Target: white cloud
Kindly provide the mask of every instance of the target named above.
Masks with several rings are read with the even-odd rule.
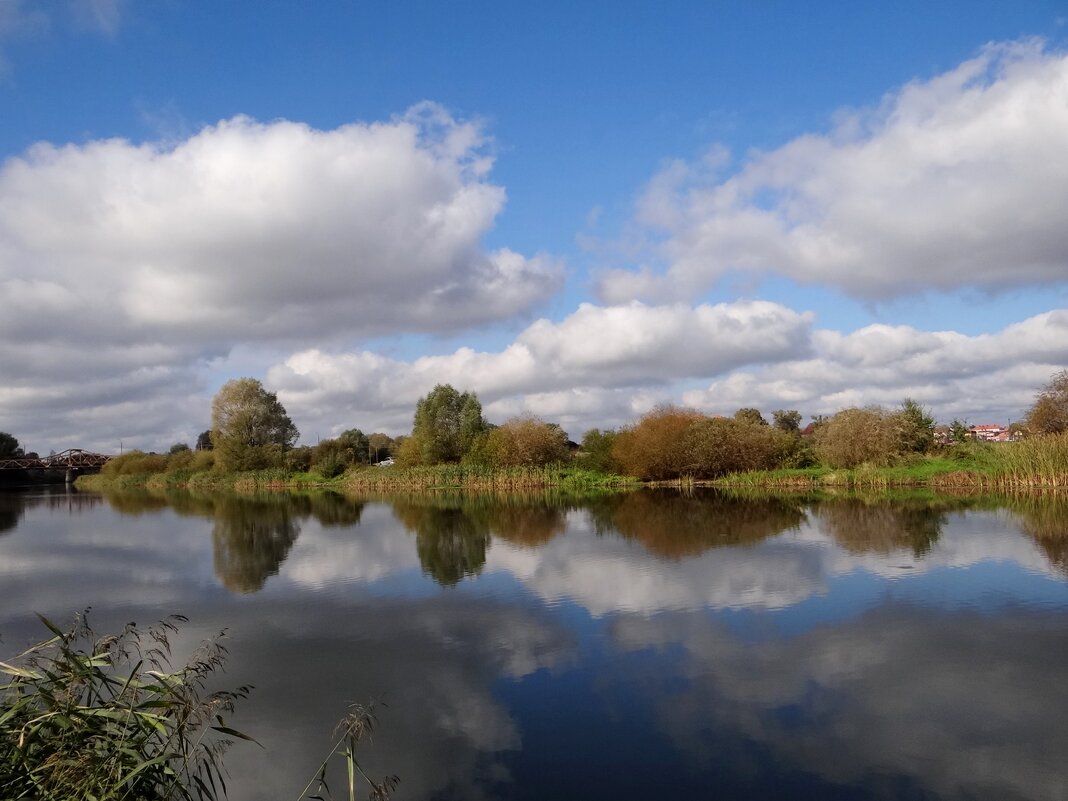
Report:
[[[330,354],[318,349],[299,352],[267,371],[270,383],[296,418],[312,421],[319,431],[348,427],[357,419],[362,427],[407,432],[416,401],[438,382],[477,391],[489,418],[498,422],[528,411],[560,423],[575,439],[589,428],[625,425],[661,402],[677,402],[712,413],[729,414],[746,405],[763,409],[796,408],[806,414],[832,413],[848,406],[875,404],[895,406],[908,396],[931,409],[937,418],[1003,421],[1019,418],[1051,375],[1068,363],[1068,309],[1041,314],[994,333],[970,336],[950,331],[924,331],[906,326],[871,325],[848,334],[811,328],[810,317],[771,303],[740,303],[698,307],[629,305],[617,307],[584,306],[561,322],[537,321],[499,352],[478,352],[464,347],[451,354],[403,361],[368,352]],[[699,389],[691,384],[701,378],[715,380]]]
[[[697,165],[674,163],[652,180],[638,207],[637,223],[656,236],[653,254],[668,267],[663,274],[650,269],[608,271],[602,278],[600,292],[608,303],[637,297],[682,299],[698,295],[731,272],[784,275],[803,283],[833,286],[858,298],[881,299],[933,290],[975,287],[988,290],[1068,281],[1068,234],[1061,211],[1068,205],[1068,161],[1062,155],[1068,135],[1068,54],[1045,52],[1039,42],[988,45],[977,57],[934,79],[913,82],[885,98],[879,108],[843,114],[830,134],[802,136],[771,152],[750,154],[736,174],[721,180],[722,155]]]
[[[751,404],[767,410],[784,407],[803,409],[809,413],[831,413],[848,406],[897,405],[906,395],[931,408],[943,421],[959,417],[978,422],[978,417],[1004,421],[1018,418],[1031,403],[1037,390],[1068,362],[1068,310],[1056,310],[1029,318],[992,334],[968,336],[954,332],[924,332],[908,326],[871,325],[848,334],[824,330],[815,331],[812,337],[814,358],[798,360],[758,370],[734,372],[700,390],[689,390],[682,395],[684,403],[709,411],[726,412]]]
[[[504,205],[505,190],[489,182],[488,140],[477,123],[456,120],[434,104],[422,104],[387,122],[346,125],[326,132],[288,121],[262,123],[243,117],[223,121],[177,143],[134,143],[117,139],[62,146],[42,143],[0,165],[0,294],[7,300],[0,322],[0,426],[30,440],[47,430],[53,441],[87,434],[73,428],[76,416],[99,409],[94,398],[123,383],[128,401],[180,398],[203,392],[203,367],[244,343],[262,343],[282,353],[317,344],[412,331],[445,333],[523,314],[556,292],[563,278],[560,267],[545,257],[528,258],[507,249],[487,252],[480,243]],[[103,441],[145,430],[125,416],[93,434]],[[46,424],[27,418],[28,409],[44,400],[57,412]],[[142,373],[172,383],[141,394]]]
[[[346,410],[373,418],[365,426],[408,429],[416,400],[440,382],[477,391],[489,414],[504,418],[528,410],[568,424],[593,420],[591,425],[603,425],[608,407],[629,418],[647,395],[646,385],[660,385],[696,376],[712,376],[739,366],[803,357],[808,351],[810,316],[767,302],[740,302],[732,304],[652,307],[637,303],[616,307],[598,307],[586,304],[558,323],[540,319],[525,330],[506,348],[493,354],[462,348],[451,354],[403,362],[367,352],[331,354],[315,349],[298,353],[268,371],[268,378],[289,410],[337,426],[346,426]]]
[[[107,140],[81,146],[38,144],[22,157],[9,160],[0,173],[0,235],[5,243],[0,269],[4,290],[43,296],[38,304],[26,304],[8,325],[15,333],[24,322],[76,296],[81,307],[96,310],[116,338],[175,335],[194,341],[227,343],[236,339],[382,334],[411,330],[450,331],[519,313],[549,296],[559,287],[559,269],[544,259],[527,259],[510,251],[484,252],[479,243],[504,205],[504,190],[484,180],[489,166],[478,125],[455,121],[440,108],[426,103],[387,123],[351,124],[327,132],[283,120],[266,124],[239,117],[211,126],[174,146]]]

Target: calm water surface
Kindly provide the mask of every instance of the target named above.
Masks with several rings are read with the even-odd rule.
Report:
[[[179,613],[188,617],[177,651],[226,628],[231,655],[224,681],[257,686],[232,720],[266,745],[237,747],[228,755],[232,799],[295,799],[329,749],[332,726],[350,701],[385,700],[375,741],[363,757],[373,772],[400,774],[399,799],[563,799],[710,798],[737,799],[1066,799],[1068,787],[1068,499],[895,501],[789,499],[744,501],[708,494],[637,493],[585,502],[435,498],[356,500],[339,497],[101,496],[36,490],[0,494],[0,659],[41,636],[33,611],[61,620],[88,606],[99,631]]]

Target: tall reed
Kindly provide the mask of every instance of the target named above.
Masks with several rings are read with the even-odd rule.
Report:
[[[1068,432],[1064,433],[1034,436],[1006,446],[1002,449],[999,479],[1005,486],[1012,488],[1039,487],[1043,488],[1068,487]]]
[[[103,801],[107,799],[178,799],[216,801],[227,793],[221,757],[233,738],[252,739],[226,725],[222,717],[252,690],[247,685],[232,691],[205,692],[207,678],[223,665],[226,650],[217,639],[204,644],[182,668],[171,670],[169,636],[185,618],[176,616],[143,631],[130,624],[118,635],[97,637],[82,614],[66,632],[41,616],[52,636],[17,656],[12,664],[0,662],[0,671],[11,679],[0,687],[0,797],[7,799],[40,799],[50,801]]]

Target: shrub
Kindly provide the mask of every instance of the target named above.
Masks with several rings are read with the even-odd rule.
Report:
[[[168,457],[159,454],[142,452],[138,450],[134,450],[109,460],[101,469],[102,474],[113,476],[126,475],[137,475],[161,473],[167,469],[168,463]]]
[[[194,462],[194,452],[187,448],[183,450],[175,451],[168,457],[165,472],[172,473],[191,468]]]
[[[686,472],[697,478],[713,478],[729,473],[773,468],[779,465],[779,455],[783,447],[782,441],[789,436],[765,423],[752,422],[750,417],[734,418],[706,418],[692,422],[682,446],[689,459]]]
[[[566,433],[557,425],[547,423],[534,416],[512,418],[502,426],[492,429],[477,439],[464,462],[499,468],[514,467],[540,467],[566,461],[569,457]]]
[[[586,467],[606,473],[617,473],[621,471],[621,467],[612,454],[617,434],[614,430],[608,430],[602,431],[596,428],[587,431],[583,438],[580,453]]]
[[[213,450],[201,450],[195,452],[190,467],[194,472],[204,472],[212,470],[215,464],[215,456]]]
[[[815,447],[819,460],[831,468],[852,468],[864,463],[885,464],[892,462],[899,452],[900,442],[892,415],[878,407],[852,408],[839,411],[814,431]]]
[[[285,468],[292,472],[305,472],[309,470],[312,464],[313,452],[313,448],[306,446],[300,446],[287,451],[285,455]]]
[[[398,467],[416,467],[424,465],[424,449],[422,443],[417,435],[414,434],[404,438],[396,450],[395,462]]]
[[[642,479],[657,480],[673,479],[685,475],[692,461],[686,451],[686,440],[690,427],[704,417],[698,411],[671,406],[660,406],[647,414],[636,424],[619,432],[612,449],[612,457],[618,462],[625,473]]]

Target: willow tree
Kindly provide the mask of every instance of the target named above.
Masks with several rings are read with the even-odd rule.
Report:
[[[217,468],[228,471],[258,469],[279,463],[285,450],[292,447],[300,434],[275,394],[266,390],[259,381],[251,378],[229,380],[219,391],[212,402],[212,421],[211,440],[214,446]]]

